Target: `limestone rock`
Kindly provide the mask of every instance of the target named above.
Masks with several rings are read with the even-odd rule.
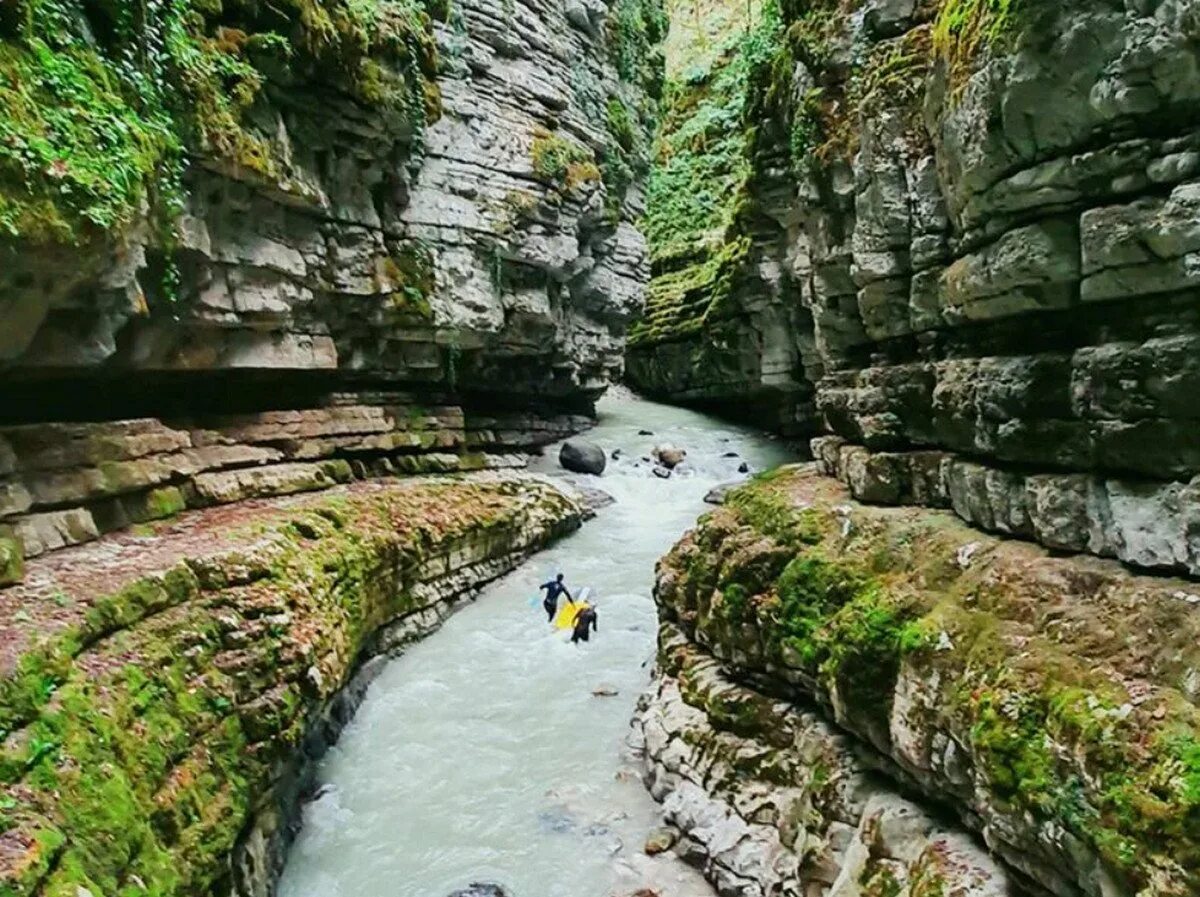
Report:
[[[577,440],[573,440],[563,444],[560,450],[559,462],[563,468],[573,472],[600,476],[605,470],[607,462],[604,450],[598,444]]]
[[[663,467],[669,470],[673,470],[687,458],[687,451],[669,444],[660,444],[653,449],[652,454],[653,458]]]
[[[699,172],[726,171],[728,143],[697,149],[686,141],[719,101],[744,110],[731,137],[749,163],[735,171],[741,195],[754,197],[755,215],[738,218],[735,205],[677,215],[678,196],[654,197],[647,210],[656,262],[645,311],[629,331],[628,379],[652,396],[696,404],[792,435],[837,437],[819,458],[865,502],[950,507],[977,526],[1055,548],[1115,557],[1145,569],[1195,570],[1185,536],[1193,515],[1184,497],[1200,472],[1194,396],[1200,387],[1200,307],[1195,300],[1200,244],[1200,143],[1188,123],[1160,126],[1165,112],[1200,95],[1200,56],[1187,39],[1191,2],[1101,3],[1075,0],[992,13],[956,10],[983,38],[944,46],[950,3],[864,0],[814,29],[818,14],[805,6],[784,12],[783,33],[810,35],[801,49],[764,28],[757,39],[776,42],[776,64],[764,83],[714,96],[715,77],[674,94],[663,141],[678,139]],[[831,97],[847,98],[828,128]]]
[[[677,841],[678,833],[672,828],[659,828],[651,832],[644,845],[644,851],[647,855],[654,856],[665,852],[671,849]]]

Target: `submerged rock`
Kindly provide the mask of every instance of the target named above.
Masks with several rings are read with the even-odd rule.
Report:
[[[585,506],[592,512],[615,504],[617,500],[610,494],[601,489],[573,483],[575,489],[583,500]]]
[[[657,465],[653,470],[653,474],[660,479],[669,479],[672,474],[671,470]]]
[[[500,885],[493,883],[472,883],[467,888],[458,890],[449,895],[449,897],[510,897],[510,892]]]
[[[743,484],[739,482],[732,482],[719,485],[710,490],[704,497],[704,502],[709,504],[716,505],[724,504],[730,492],[734,489]]]
[[[562,467],[573,472],[599,476],[604,472],[607,462],[604,450],[598,445],[594,443],[576,440],[565,442],[560,451],[559,462]]]

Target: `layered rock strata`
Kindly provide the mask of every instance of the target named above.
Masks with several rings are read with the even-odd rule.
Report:
[[[419,404],[411,394],[372,394],[373,404],[360,404],[361,396],[347,396],[324,407],[248,414],[205,415],[167,423],[155,418],[92,423],[28,424],[0,429],[0,586],[21,579],[23,559],[97,538],[102,533],[173,516],[186,509],[329,488],[335,484],[374,477],[521,467],[527,462],[524,452],[587,426],[587,417],[564,415],[552,419],[538,414],[465,415],[460,406]]]
[[[1022,893],[1000,863],[959,826],[909,800],[856,749],[854,742],[813,708],[771,698],[731,681],[715,660],[693,647],[679,628],[667,622],[660,631],[660,675],[652,692],[644,697],[634,725],[647,766],[647,786],[664,805],[664,815],[683,835],[676,852],[702,869],[721,894],[739,897],[846,895],[929,897],[938,893],[978,897],[1006,897]]]
[[[375,668],[369,661],[432,629],[473,589],[508,570],[550,540],[578,526],[584,512],[578,500],[546,481],[510,474],[482,474],[473,479],[359,483],[314,496],[254,500],[190,513],[141,533],[112,534],[90,545],[62,550],[30,562],[24,583],[0,592],[5,623],[0,644],[0,774],[3,784],[0,878],[5,893],[19,895],[239,893],[269,894],[306,780],[307,766],[344,723]]]
[[[1193,507],[1200,455],[1195,401],[1200,314],[1191,264],[1199,158],[1191,99],[1199,91],[1194,4],[1185,0],[1069,0],[1063,3],[860,0],[808,0],[765,7],[747,36],[731,38],[719,63],[669,85],[666,146],[677,151],[655,179],[699,192],[713,165],[731,173],[730,198],[705,219],[709,248],[698,262],[669,238],[688,223],[671,202],[651,203],[647,219],[672,223],[650,237],[655,267],[646,315],[632,331],[629,372],[634,383],[665,397],[690,400],[705,394],[734,406],[758,401],[771,370],[795,383],[783,418],[793,430],[822,430],[840,440],[818,450],[863,500],[949,506],[978,526],[1064,549],[1117,557],[1140,567],[1196,573],[1194,534],[1183,510]],[[711,98],[724,90],[731,99],[714,116]],[[718,140],[734,120],[737,146]],[[691,384],[719,380],[707,393]]]
[[[1057,556],[1027,542],[999,539],[967,526],[949,512],[862,505],[811,466],[785,470],[734,493],[659,564],[656,593],[662,617],[660,677],[641,714],[651,785],[687,836],[685,848],[734,894],[924,894],[1180,895],[1195,893],[1200,846],[1200,717],[1199,590],[1187,580],[1135,575],[1116,562],[1083,555]]]
[[[36,106],[0,109],[14,141],[63,158],[6,180],[0,219],[8,236],[0,288],[0,358],[8,379],[27,381],[20,405],[35,408],[44,383],[102,378],[131,402],[154,380],[132,375],[175,373],[194,383],[215,372],[234,372],[230,382],[284,382],[302,372],[320,372],[325,387],[366,382],[415,384],[555,399],[585,408],[619,369],[624,325],[641,300],[645,243],[629,223],[637,211],[642,161],[636,150],[651,122],[658,75],[651,46],[664,26],[661,9],[647,0],[623,0],[615,5],[524,3],[404,4],[389,0],[220,5],[188,1],[129,24],[121,12],[66,3],[55,19],[29,11],[39,0],[23,0],[0,28],[28,90],[64,104],[65,75],[51,76],[53,62],[98,92],[137,77],[121,59],[162,67],[179,103],[162,102],[169,121],[144,120],[154,108],[80,103],[63,122]],[[151,166],[123,172],[122,157],[100,159],[127,192],[102,199],[82,189],[85,143],[116,133],[155,136],[160,126],[177,132],[181,150],[165,138],[146,147],[185,169],[177,185]],[[3,174],[24,162],[0,151]],[[209,84],[215,70],[227,83]]]

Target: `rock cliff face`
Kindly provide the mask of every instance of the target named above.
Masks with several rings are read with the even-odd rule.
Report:
[[[863,500],[948,507],[981,528],[1164,571],[1197,573],[1195,476],[1200,470],[1195,403],[1200,316],[1192,264],[1198,156],[1193,98],[1200,89],[1196,4],[1184,0],[1073,0],[1052,4],[1006,0],[805,0],[763,10],[711,68],[671,82],[649,214],[654,270],[647,312],[631,333],[628,373],[635,384],[661,396],[753,409],[753,401],[770,401],[774,424],[798,432],[833,434],[814,453]],[[713,167],[728,173],[721,202],[705,209],[701,250],[676,241],[698,217],[657,198],[663,185],[702,184]]]
[[[0,222],[8,236],[0,303],[6,324],[0,347],[6,382],[22,382],[5,414],[88,414],[77,384],[103,377],[106,404],[148,410],[155,384],[176,397],[222,373],[229,390],[248,384],[262,403],[285,382],[318,383],[326,393],[346,384],[402,384],[553,400],[584,409],[619,369],[624,326],[641,301],[644,243],[629,223],[640,203],[641,152],[660,78],[651,48],[663,26],[662,12],[648,0],[614,3],[473,2],[425,7],[399,0],[152,4],[143,16],[75,0],[25,0],[1,22],[10,92],[0,116],[9,137],[0,158],[6,189]],[[143,82],[157,75],[166,81],[153,91]]]
[[[650,786],[684,836],[683,848],[727,894],[889,897],[1040,895],[1105,897],[1195,894],[1200,863],[1200,738],[1197,585],[1188,580],[1136,575],[1113,560],[1056,556],[1032,544],[984,535],[948,512],[863,505],[811,465],[779,472],[733,494],[661,561],[656,590],[661,616],[659,677],[635,724],[644,741]]]
[[[647,277],[644,241],[634,228],[662,71],[655,46],[666,24],[653,0],[431,3],[403,0],[308,0],[150,3],[141,7],[73,0],[22,0],[0,15],[0,387],[0,481],[0,584],[19,578],[20,559],[181,509],[309,489],[379,473],[472,469],[513,463],[483,454],[522,451],[583,427],[594,400],[622,369],[622,339]]]

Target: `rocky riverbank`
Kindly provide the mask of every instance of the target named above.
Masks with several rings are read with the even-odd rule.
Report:
[[[114,894],[124,892],[269,894],[290,837],[310,765],[348,719],[381,657],[436,628],[457,603],[558,536],[577,528],[586,513],[580,501],[545,480],[514,474],[483,474],[464,479],[365,482],[334,488],[316,496],[251,500],[189,513],[138,531],[118,533],[30,561],[22,583],[0,591],[0,711],[4,833],[0,837],[0,880],[12,895]]]
[[[1081,555],[1057,556],[1028,543],[1005,541],[970,528],[949,512],[861,505],[812,466],[784,470],[734,493],[660,562],[656,592],[661,618],[659,677],[636,722],[645,742],[649,784],[685,835],[684,848],[728,893],[867,895],[1183,895],[1195,892],[1200,819],[1198,591],[1191,581],[1140,576],[1114,562]]]

